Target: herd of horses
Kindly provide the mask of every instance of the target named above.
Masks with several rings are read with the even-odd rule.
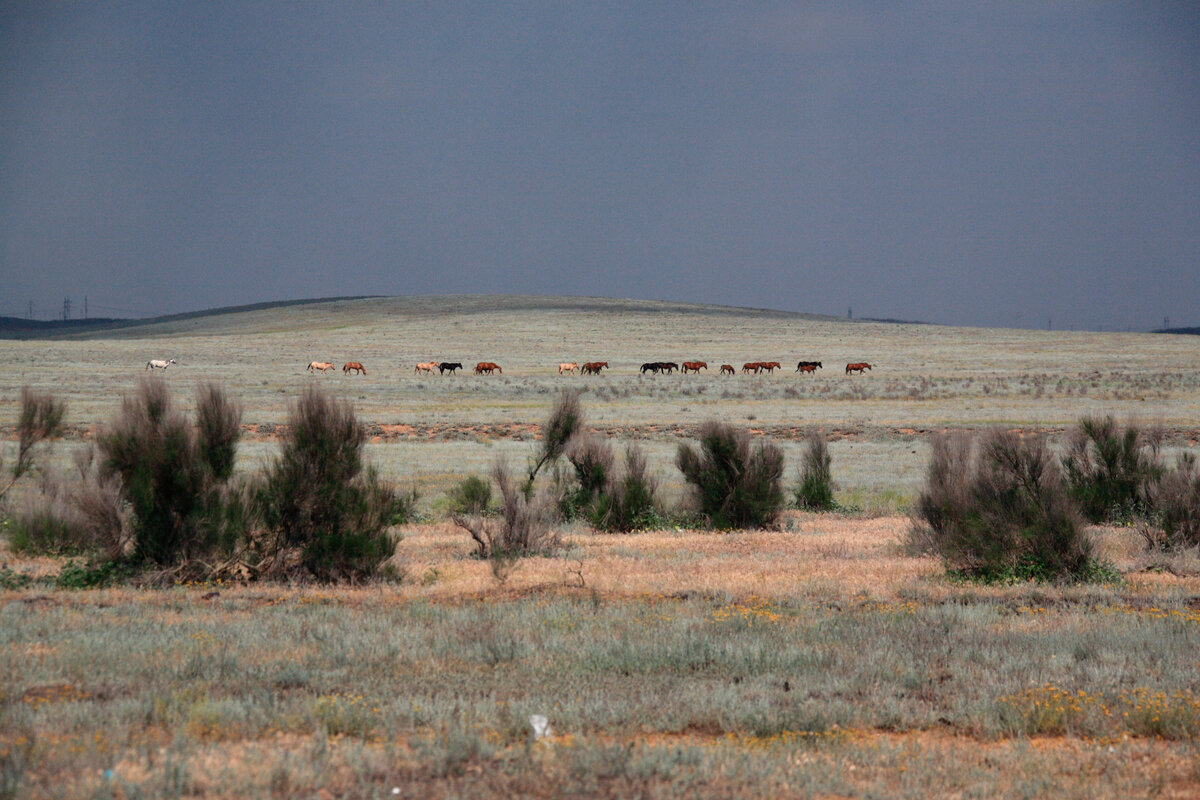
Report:
[[[640,373],[667,374],[677,371],[681,374],[696,373],[709,368],[705,361],[665,362],[644,362],[640,368]],[[577,370],[583,375],[599,375],[603,369],[610,368],[607,361],[581,363],[575,362],[563,362],[558,365],[558,375],[575,374]],[[441,376],[447,372],[454,374],[464,366],[459,362],[441,362],[432,361],[415,364],[414,374],[432,374],[436,369]],[[779,361],[744,362],[740,372],[758,374],[765,372],[769,374],[783,367]],[[473,370],[475,374],[503,373],[502,367],[494,362],[478,362]],[[799,373],[810,374],[824,367],[821,361],[799,361],[795,371]],[[334,363],[313,361],[308,364],[307,371],[311,373],[334,371],[336,367]],[[873,369],[868,362],[855,362],[846,364],[846,375]],[[367,374],[361,362],[347,362],[341,369],[346,374]],[[166,367],[177,362],[173,359],[169,361],[151,360],[146,369]],[[732,364],[721,364],[718,372],[723,375],[733,375],[737,372]]]

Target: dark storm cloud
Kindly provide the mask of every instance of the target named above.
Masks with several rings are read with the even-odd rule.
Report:
[[[0,28],[0,313],[52,312],[65,296],[89,298],[91,313],[164,312],[302,296],[484,292],[588,294],[704,301],[970,324],[1116,328],[1195,323],[1200,291],[1200,14],[1191,6],[1048,3],[889,5],[875,3],[781,4],[304,4],[92,3],[7,6]]]

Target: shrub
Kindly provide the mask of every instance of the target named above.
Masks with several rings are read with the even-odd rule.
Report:
[[[411,510],[411,501],[400,500],[392,488],[381,481],[373,469],[364,467],[361,450],[366,435],[350,404],[333,399],[315,387],[308,387],[293,405],[281,455],[271,466],[259,492],[263,521],[274,536],[260,543],[273,569],[286,569],[285,550],[299,550],[299,564],[319,580],[360,579],[373,575],[394,552],[395,540],[386,529]]]
[[[27,387],[23,387],[21,393],[20,408],[17,426],[18,444],[17,458],[11,470],[11,475],[8,483],[0,492],[1,501],[16,482],[34,466],[37,444],[59,437],[64,431],[65,404],[46,394],[33,392]]]
[[[598,497],[604,490],[613,472],[614,458],[612,450],[607,441],[591,433],[579,432],[570,439],[564,452],[574,471],[575,485],[565,490],[560,504],[564,517],[571,518],[581,515],[586,516]]]
[[[475,542],[479,557],[504,561],[513,557],[552,551],[562,545],[558,534],[551,529],[554,513],[553,503],[545,493],[529,498],[515,486],[505,463],[498,460],[491,473],[501,493],[500,516],[494,519],[454,514],[452,518],[456,525],[468,531]]]
[[[583,418],[578,391],[569,390],[562,393],[543,426],[539,457],[530,471],[524,489],[527,497],[531,495],[536,475],[545,464],[557,460],[563,453],[573,434],[582,427]]]
[[[632,443],[627,447],[623,475],[609,477],[602,492],[595,498],[589,517],[593,525],[600,530],[627,532],[643,528],[659,517],[655,496],[656,484],[652,477],[647,475],[645,455],[637,445]]]
[[[1091,547],[1077,509],[1064,488],[1059,468],[1042,438],[1026,440],[1011,432],[996,432],[986,436],[977,449],[974,440],[964,434],[935,438],[926,484],[917,501],[916,521],[909,538],[918,549],[938,554],[950,569],[985,580],[1009,577],[1056,578],[1083,578],[1097,571],[1091,557]]]
[[[1150,488],[1163,472],[1157,455],[1162,434],[1156,431],[1145,433],[1132,424],[1120,429],[1112,416],[1100,417],[1085,417],[1071,436],[1062,464],[1068,488],[1086,517],[1095,523],[1147,514]]]
[[[831,461],[825,437],[818,432],[810,432],[806,438],[807,448],[804,454],[801,469],[800,482],[795,491],[795,501],[798,508],[816,510],[827,510],[836,506],[833,494],[833,486],[830,467]]]
[[[206,549],[208,543],[203,541],[200,520],[205,504],[205,495],[214,481],[212,474],[201,454],[197,436],[183,415],[174,408],[167,386],[160,378],[142,380],[134,396],[124,398],[120,412],[98,439],[98,447],[104,458],[103,473],[119,476],[123,495],[133,510],[135,535],[134,554],[137,560],[162,565],[193,557]]]
[[[699,451],[685,443],[678,446],[677,465],[692,487],[701,512],[712,526],[719,529],[769,526],[776,521],[784,503],[781,481],[784,467],[784,453],[775,445],[764,440],[752,449],[749,433],[724,423],[710,422],[701,427]]]
[[[450,490],[449,495],[450,508],[452,513],[457,514],[481,515],[485,513],[491,501],[492,491],[490,483],[476,475],[471,475],[460,482]]]
[[[1152,549],[1176,550],[1200,545],[1200,465],[1193,454],[1187,453],[1182,456],[1174,469],[1167,471],[1151,489],[1150,502],[1155,510],[1154,523],[1142,527],[1143,535]]]

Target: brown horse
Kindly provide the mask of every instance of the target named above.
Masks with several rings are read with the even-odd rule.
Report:
[[[475,374],[491,374],[494,372],[498,372],[502,374],[502,368],[497,364],[493,362],[478,362],[474,370]]]
[[[698,373],[701,369],[707,369],[707,363],[702,361],[692,361],[688,362],[683,362],[682,365],[681,374],[685,374],[689,372],[694,372]]]
[[[814,373],[819,366],[815,364],[803,364],[797,367],[797,372],[806,373]]]
[[[343,372],[347,374],[356,373],[365,375],[366,371],[363,365],[359,362],[346,362],[343,367]]]
[[[759,362],[748,362],[743,365],[741,372],[744,373],[752,372],[756,374],[760,371],[762,364]]]
[[[781,363],[776,361],[771,362],[760,362],[759,367],[769,373],[773,373],[774,370],[781,368]]]
[[[721,374],[727,374],[731,375],[735,374],[735,370],[733,366],[729,364],[722,364],[719,370]]]
[[[603,368],[609,367],[609,363],[605,361],[600,362],[588,362],[582,365],[581,370],[583,374],[599,375]]]
[[[869,370],[873,369],[871,364],[864,362],[858,362],[854,363],[847,363],[845,373],[850,375],[853,371],[862,374],[864,370]]]

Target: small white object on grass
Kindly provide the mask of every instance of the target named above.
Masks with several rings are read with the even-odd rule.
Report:
[[[547,717],[543,715],[533,714],[529,718],[535,740],[551,737],[553,734]]]

